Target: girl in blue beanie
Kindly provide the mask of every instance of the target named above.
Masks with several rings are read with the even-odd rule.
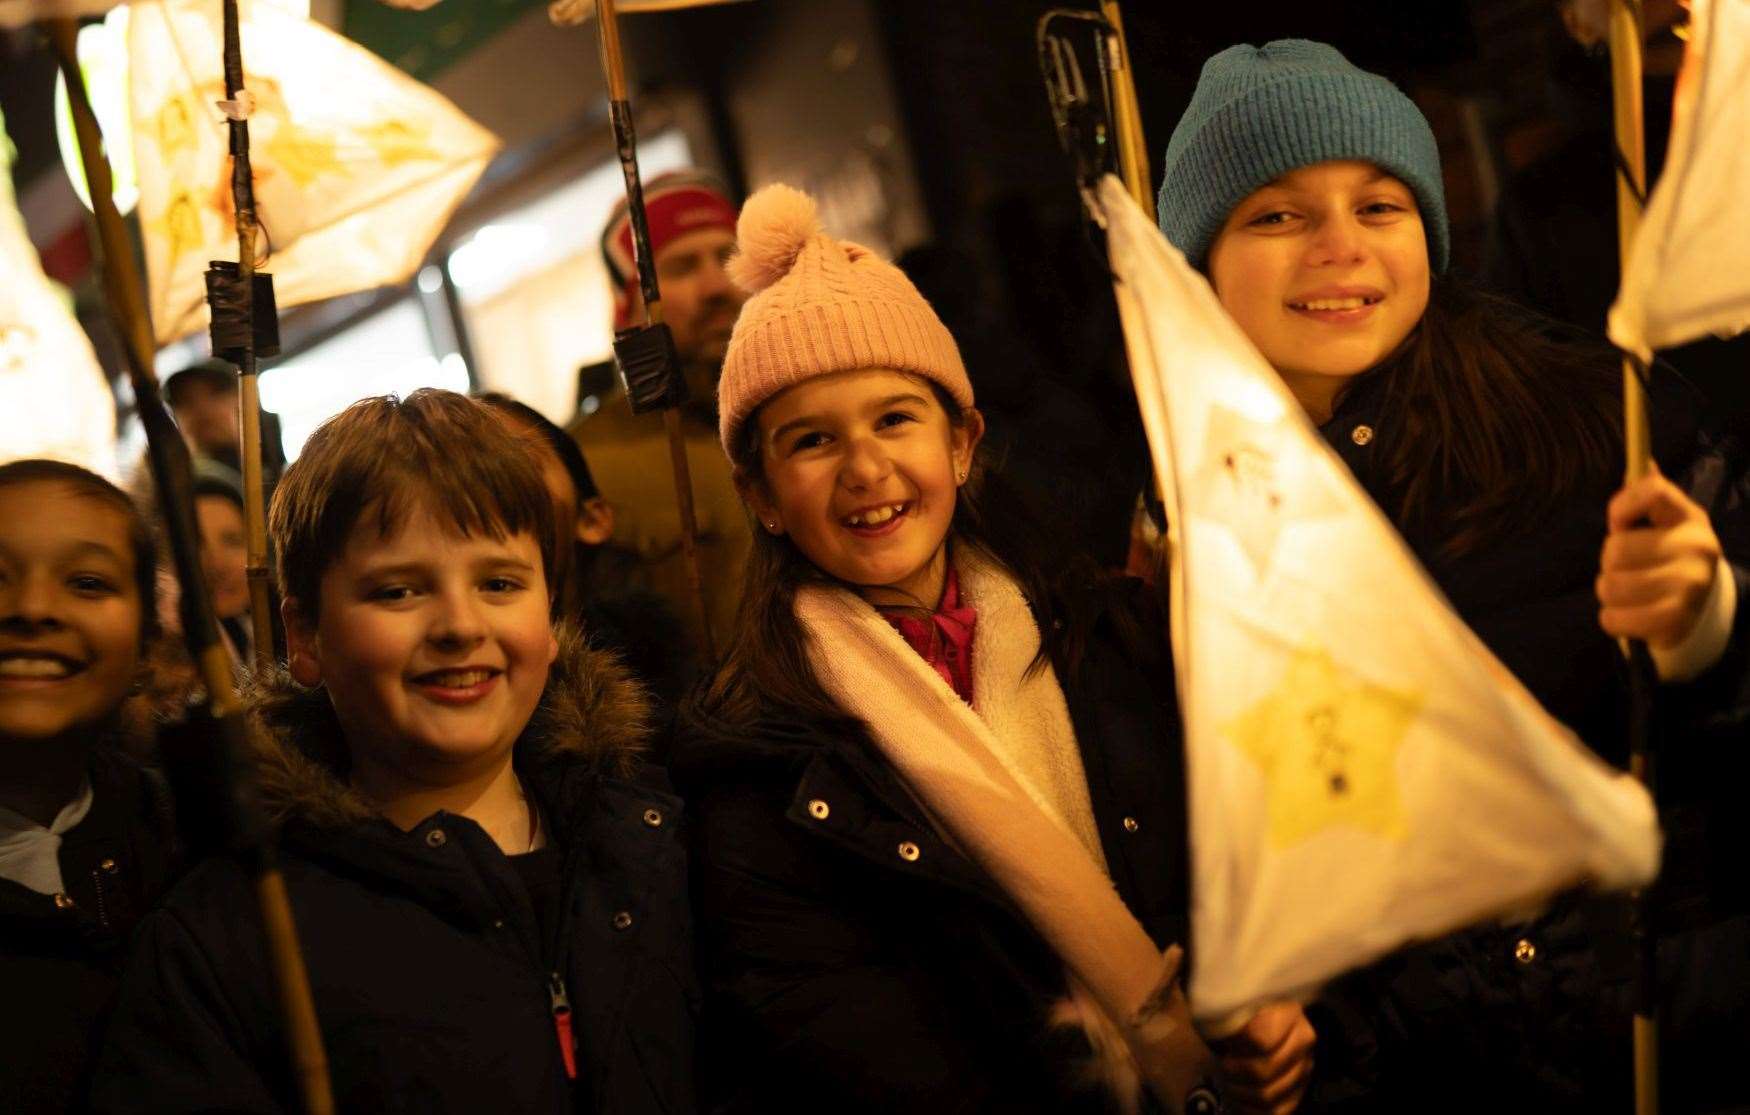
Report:
[[[1608,760],[1626,761],[1627,687],[1616,638],[1645,639],[1660,671],[1661,795],[1667,838],[1660,953],[1667,1102],[1698,1111],[1745,1101],[1745,1085],[1726,1052],[1750,1048],[1750,892],[1741,858],[1718,853],[1722,840],[1742,848],[1744,824],[1718,787],[1742,785],[1750,673],[1742,598],[1750,538],[1743,462],[1706,428],[1699,398],[1662,367],[1650,379],[1655,455],[1664,470],[1617,491],[1622,466],[1619,367],[1615,353],[1446,275],[1449,241],[1436,141],[1415,105],[1384,78],[1358,70],[1327,44],[1291,40],[1231,48],[1211,58],[1167,149],[1159,207],[1163,232],[1207,276],[1222,302],[1417,553],[1459,613],[1547,707]],[[1308,1013],[1320,1035],[1308,1108],[1355,1110],[1625,1109],[1630,1090],[1630,948],[1623,899],[1572,896],[1533,921],[1473,930],[1403,951],[1334,985]]]

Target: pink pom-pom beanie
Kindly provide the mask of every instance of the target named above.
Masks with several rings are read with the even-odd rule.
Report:
[[[718,386],[721,441],[730,455],[739,429],[761,404],[798,382],[829,373],[867,369],[889,369],[921,375],[942,386],[963,408],[973,406],[973,392],[955,341],[927,302],[900,270],[861,245],[832,238],[821,230],[813,198],[791,187],[775,183],[756,192],[744,205],[737,225],[738,253],[727,263],[730,278],[751,293],[734,327]]]

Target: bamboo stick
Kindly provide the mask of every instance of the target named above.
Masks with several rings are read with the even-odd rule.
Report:
[[[204,681],[212,714],[223,721],[241,711],[229,657],[221,644],[199,559],[192,503],[188,452],[164,407],[153,368],[153,339],[141,278],[131,264],[131,244],[112,197],[113,185],[101,135],[77,61],[77,24],[71,19],[53,19],[44,24],[64,76],[99,239],[103,280],[111,313],[117,325],[140,415],[148,435],[148,452],[180,582],[183,634]],[[256,887],[258,903],[287,1031],[286,1039],[307,1115],[333,1115],[334,1109],[320,1033],[282,877],[272,860],[271,847],[264,843],[245,849]]]

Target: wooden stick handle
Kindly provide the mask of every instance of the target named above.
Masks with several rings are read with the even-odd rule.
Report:
[[[1619,237],[1619,261],[1624,271],[1640,223],[1646,192],[1642,83],[1642,31],[1638,0],[1615,0],[1611,5],[1609,32],[1613,96],[1614,134],[1617,156],[1617,222]],[[1650,433],[1640,367],[1636,358],[1624,355],[1624,395],[1625,475],[1632,482],[1647,474],[1651,453]]]
[[[1127,189],[1152,222],[1156,219],[1155,196],[1151,186],[1150,157],[1144,136],[1130,53],[1117,0],[1101,0],[1102,15],[1112,27],[1115,57],[1110,68],[1113,88],[1113,122],[1117,136],[1120,170]]]
[[[120,331],[139,411],[148,436],[148,451],[162,507],[168,520],[183,598],[184,634],[207,687],[212,715],[229,718],[240,710],[229,659],[219,642],[195,541],[188,454],[164,407],[153,370],[153,338],[140,276],[131,263],[133,251],[113,199],[112,176],[102,152],[102,139],[77,62],[75,21],[57,18],[44,25],[64,74],[99,237],[102,271],[110,310]],[[259,908],[286,1023],[289,1050],[308,1115],[333,1115],[334,1111],[320,1035],[283,880],[271,864],[269,847],[260,843],[251,851]]]
[[[284,880],[277,868],[265,864],[255,877],[257,898],[268,948],[269,961],[276,984],[288,1049],[306,1115],[334,1115],[335,1110],[326,1058],[308,978]]]
[[[254,279],[259,236],[255,208],[248,119],[232,118],[228,123],[231,159],[231,186],[238,251],[238,295],[244,327],[239,343],[244,347],[239,363],[240,459],[243,484],[247,580],[250,596],[254,671],[264,676],[274,667],[273,619],[268,577],[265,502],[257,356],[254,345]],[[238,0],[223,0],[223,71],[227,98],[236,100],[246,89],[241,47]]]
[[[656,325],[662,322],[660,289],[650,241],[637,158],[635,132],[628,95],[623,53],[614,0],[598,0],[599,45],[609,93],[611,122],[625,186],[634,254],[647,324]],[[677,504],[684,561],[692,594],[700,619],[704,653],[708,662],[715,662],[714,639],[704,593],[697,544],[697,522],[688,460],[679,410],[671,406],[663,410]]]

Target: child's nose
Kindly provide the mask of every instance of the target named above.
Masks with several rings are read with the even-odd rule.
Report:
[[[1308,263],[1314,266],[1344,265],[1359,262],[1366,256],[1365,243],[1359,223],[1346,213],[1321,220],[1316,228],[1308,249]]]
[[[46,575],[38,575],[26,572],[22,577],[10,581],[0,588],[0,625],[12,630],[53,626],[58,623],[53,578]]]
[[[477,642],[484,637],[486,626],[480,605],[471,593],[442,593],[438,598],[438,605],[429,633],[430,640],[445,645],[465,645]]]
[[[865,437],[853,440],[848,449],[841,472],[841,482],[854,489],[870,486],[884,479],[891,471],[891,460],[878,438]]]

